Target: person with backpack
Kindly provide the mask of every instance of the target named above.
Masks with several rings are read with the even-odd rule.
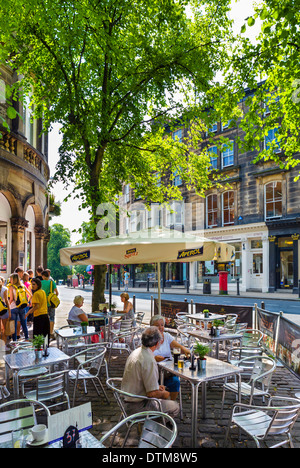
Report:
[[[48,306],[48,312],[50,323],[50,337],[53,338],[54,325],[55,319],[55,308],[50,304],[49,299],[49,294],[52,293],[56,294],[57,297],[59,295],[56,284],[50,275],[50,270],[44,270],[42,273],[42,278],[43,278],[41,282],[42,288],[45,292],[46,294]]]
[[[7,320],[10,320],[11,315],[10,306],[8,298],[8,290],[6,286],[5,285],[5,279],[2,277],[0,277],[0,302],[4,304],[4,308],[0,313],[0,340],[4,341],[6,346],[7,345],[8,337],[6,337],[5,333],[5,329]],[[4,310],[6,306],[7,310]]]
[[[50,337],[50,323],[48,313],[47,299],[46,294],[42,287],[41,281],[37,278],[33,278],[31,282],[32,290],[33,294],[32,299],[32,305],[27,314],[28,316],[31,312],[33,315],[33,336],[42,335],[45,337],[48,336],[48,340]]]
[[[28,340],[28,331],[27,324],[26,315],[28,304],[32,296],[30,292],[20,281],[19,274],[15,273],[11,275],[11,285],[9,291],[9,299],[11,311],[11,319],[15,321],[15,331],[13,335],[13,341],[17,341],[21,336],[17,336],[17,324],[19,319],[20,321],[25,339]]]

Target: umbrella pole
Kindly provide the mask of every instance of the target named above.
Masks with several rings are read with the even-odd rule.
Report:
[[[108,272],[109,276],[109,309],[111,312],[112,298],[112,267],[110,264],[109,266]]]
[[[161,266],[159,261],[157,264],[158,282],[158,312],[160,316],[161,314]]]

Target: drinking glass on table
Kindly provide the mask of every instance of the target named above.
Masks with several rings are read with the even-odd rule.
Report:
[[[23,429],[18,430],[12,431],[11,435],[12,437],[12,448],[24,448],[26,444],[26,438],[24,435]]]
[[[178,365],[178,361],[180,354],[180,349],[178,348],[174,348],[173,351],[174,365],[176,366]]]
[[[184,355],[180,355],[178,359],[178,369],[182,370],[184,367]]]

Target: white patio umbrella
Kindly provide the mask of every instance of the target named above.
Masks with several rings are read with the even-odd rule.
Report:
[[[182,232],[165,228],[153,228],[128,234],[98,240],[88,243],[64,248],[60,250],[60,261],[61,265],[68,266],[78,264],[84,265],[119,264],[137,264],[158,263],[158,301],[160,310],[160,263],[165,262],[178,262],[201,261],[215,260],[219,262],[229,262],[234,260],[235,252],[234,247],[229,244],[224,243]]]

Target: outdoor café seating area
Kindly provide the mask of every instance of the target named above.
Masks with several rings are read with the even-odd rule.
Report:
[[[135,313],[135,321],[121,320],[120,327],[114,327],[118,313],[97,311],[89,315],[89,323],[86,328],[69,323],[55,330],[55,339],[37,356],[30,340],[10,343],[10,350],[4,357],[4,370],[1,374],[0,389],[0,447],[35,447],[60,448],[73,444],[79,448],[134,447],[153,449],[176,448],[190,450],[196,448],[247,448],[271,446],[300,447],[300,382],[294,358],[284,348],[280,328],[291,324],[282,324],[280,315],[270,318],[269,313],[256,307],[250,314],[208,312],[204,307],[187,307],[183,302],[181,311],[175,312],[169,321],[166,313],[166,330],[180,343],[191,350],[190,359],[179,358],[183,365],[167,359],[158,364],[162,383],[167,372],[180,377],[179,414],[175,419],[163,412],[158,401],[156,411],[145,411],[129,416],[123,403],[127,395],[120,387],[127,358],[141,343],[141,334],[149,324],[143,312]],[[200,358],[193,351],[198,342],[208,348],[205,367],[200,367]],[[273,327],[266,328],[266,316]],[[167,311],[162,303],[162,316]]]

